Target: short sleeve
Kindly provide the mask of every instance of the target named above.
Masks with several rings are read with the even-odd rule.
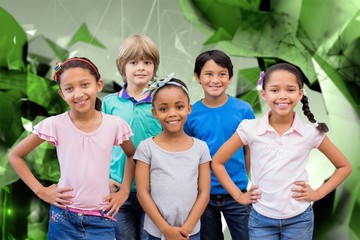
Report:
[[[211,161],[211,157],[209,149],[206,143],[206,142],[199,140],[200,144],[199,143],[200,147],[200,152],[201,150],[200,159],[200,164]]]
[[[54,120],[53,116],[42,121],[36,125],[35,125],[33,129],[33,133],[40,138],[48,142],[52,145],[56,146],[58,143],[56,129],[54,125]]]
[[[147,140],[143,140],[145,141],[141,141],[136,150],[134,155],[133,159],[136,160],[143,162],[147,164],[150,164],[151,162],[151,153],[149,145],[147,142],[149,141]]]
[[[194,137],[194,133],[191,128],[191,127],[189,122],[191,121],[186,121],[185,125],[184,126],[184,130],[186,134],[192,137]]]
[[[244,119],[239,125],[236,131],[244,145],[249,145],[251,140],[250,141],[250,137],[248,133],[249,131],[249,120],[245,119]]]
[[[250,104],[247,105],[249,106],[246,112],[246,114],[245,118],[248,119],[255,119],[255,117],[254,112]]]
[[[114,145],[119,145],[123,143],[125,141],[129,140],[130,138],[133,134],[132,130],[126,121],[118,117],[119,121],[118,133],[116,137],[116,141],[115,141]]]
[[[320,147],[319,146],[323,141],[326,135],[327,134],[323,132],[319,132],[316,128],[316,133],[317,133],[314,137],[314,146],[312,147],[316,148]]]

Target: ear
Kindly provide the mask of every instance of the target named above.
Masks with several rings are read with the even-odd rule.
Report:
[[[97,91],[99,94],[102,90],[104,85],[104,81],[101,79],[99,79],[97,83]]]
[[[188,109],[188,113],[189,115],[192,111],[192,106],[193,105],[189,104]]]
[[[262,98],[265,102],[267,100],[266,97],[265,91],[263,90],[262,89],[260,93]]]
[[[66,101],[65,97],[62,91],[61,90],[60,88],[58,91],[58,93],[62,98],[65,102]]]
[[[299,101],[303,98],[305,89],[303,88],[304,89],[300,89],[299,94]]]
[[[201,84],[201,82],[198,75],[196,74],[198,73],[194,73],[195,80],[200,84]]]
[[[151,110],[152,114],[155,118],[157,118],[156,111],[153,107]]]

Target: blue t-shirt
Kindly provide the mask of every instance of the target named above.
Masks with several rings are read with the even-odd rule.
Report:
[[[238,126],[243,119],[255,119],[254,113],[250,105],[246,102],[231,96],[229,96],[227,102],[222,106],[215,108],[210,108],[204,105],[201,100],[197,101],[193,106],[191,114],[188,117],[185,126],[185,132],[190,135],[206,142],[210,150],[211,157],[213,157],[217,150],[235,133]],[[248,178],[245,166],[243,146],[231,157],[225,165],[225,167],[229,175],[238,188],[242,190],[246,189],[248,184]],[[211,194],[229,194],[221,185],[215,175],[211,171]]]
[[[107,114],[118,116],[125,120],[128,123],[134,134],[131,138],[136,148],[141,141],[150,137],[158,135],[161,132],[162,128],[159,121],[152,116],[151,110],[152,108],[150,96],[138,102],[127,94],[125,90],[126,88],[126,83],[124,87],[120,92],[111,94],[104,97],[102,104],[102,111]],[[126,156],[121,147],[119,146],[114,146],[112,152],[112,158],[110,166],[110,178],[120,183],[123,181]],[[134,181],[131,187],[131,191],[135,192],[137,188]]]

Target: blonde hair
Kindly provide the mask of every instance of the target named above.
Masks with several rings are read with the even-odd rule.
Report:
[[[125,39],[119,47],[117,56],[116,63],[118,70],[122,77],[124,82],[126,82],[125,65],[131,60],[149,60],[153,61],[154,65],[154,76],[155,78],[160,61],[160,56],[159,51],[156,45],[148,36],[144,35],[130,35]]]

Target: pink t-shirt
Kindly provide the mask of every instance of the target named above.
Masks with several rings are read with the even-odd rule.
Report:
[[[294,182],[298,180],[309,182],[309,178],[306,168],[311,150],[318,147],[324,139],[325,134],[320,132],[312,125],[303,123],[295,112],[294,122],[290,129],[281,136],[271,127],[268,119],[270,112],[263,117],[255,120],[243,120],[238,127],[237,132],[245,145],[249,145],[251,154],[251,172],[252,184],[258,186],[262,194],[258,203],[253,204],[254,209],[259,213],[270,218],[281,219],[289,218],[297,215],[306,210],[310,203],[306,201],[298,201],[292,198],[293,193],[290,189],[295,186]]]
[[[118,145],[127,140],[132,136],[132,131],[126,122],[119,117],[102,113],[102,122],[98,129],[89,133],[80,131],[72,122],[67,111],[65,113],[45,119],[34,127],[33,133],[56,147],[60,168],[60,178],[58,183],[58,187],[72,187],[74,190],[68,193],[76,195],[71,201],[74,202],[67,207],[85,210],[101,210],[107,203],[102,201],[109,193],[109,172],[112,149],[113,145]]]

